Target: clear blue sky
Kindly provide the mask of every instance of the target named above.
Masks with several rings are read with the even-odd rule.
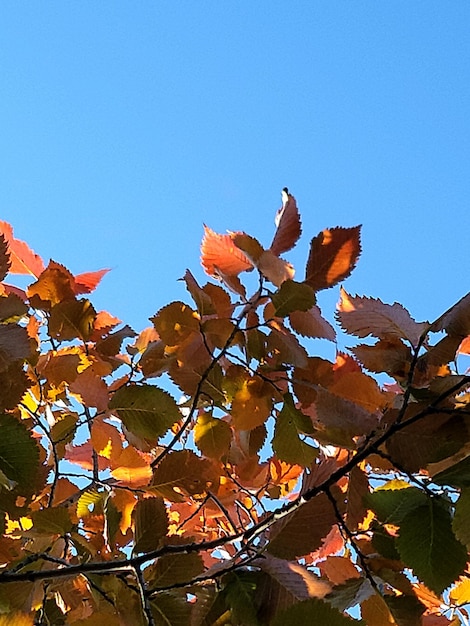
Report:
[[[141,330],[158,308],[175,298],[187,298],[183,285],[176,282],[188,266],[204,282],[198,259],[203,222],[219,232],[242,229],[268,245],[274,231],[273,216],[280,203],[280,189],[286,185],[295,194],[303,217],[304,234],[297,250],[290,257],[302,279],[310,238],[325,227],[363,223],[363,256],[345,287],[352,292],[404,303],[418,319],[434,318],[469,290],[470,104],[470,3],[465,0],[324,1],[119,1],[41,2],[5,0],[1,7],[0,34],[0,214],[39,254],[66,264],[73,273],[112,267],[92,301]],[[330,320],[338,289],[319,300]]]

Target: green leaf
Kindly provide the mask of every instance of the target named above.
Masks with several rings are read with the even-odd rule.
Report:
[[[18,421],[13,415],[7,414],[0,414],[0,470],[10,481],[14,481],[16,484],[15,490],[22,495],[30,494],[33,492],[39,468],[39,450],[36,441],[32,438],[30,433],[23,422]]]
[[[305,442],[300,437],[300,433],[313,433],[313,427],[311,419],[295,407],[291,394],[285,394],[284,399],[284,404],[277,417],[272,445],[276,456],[281,460],[286,462],[300,465],[304,467],[310,466],[313,460],[318,454],[318,450]]]
[[[470,487],[470,456],[452,466],[433,476],[433,482],[440,485],[449,485],[461,488]]]
[[[430,498],[427,504],[411,510],[402,520],[396,544],[402,560],[426,586],[439,595],[464,572],[467,559],[467,552],[464,546],[457,540],[452,531],[452,520],[449,512],[439,503]]]
[[[252,572],[239,572],[230,574],[225,588],[226,600],[235,618],[234,623],[246,626],[258,626],[259,622],[257,617],[256,596],[256,574]]]
[[[201,452],[207,457],[212,458],[219,459],[228,452],[232,437],[232,432],[228,423],[220,419],[213,418],[209,413],[201,413],[198,417],[196,425],[194,429],[194,437],[196,445]]]
[[[272,626],[280,626],[308,624],[314,624],[332,626],[361,626],[366,626],[363,620],[357,621],[341,613],[324,601],[313,598],[297,604],[280,613],[274,621]]]
[[[200,555],[195,553],[186,554],[182,553],[180,554],[171,554],[162,556],[152,565],[146,571],[146,579],[150,589],[154,590],[188,582],[192,580],[204,571],[204,564]]]
[[[168,518],[164,502],[161,497],[154,497],[152,498],[146,498],[138,502],[134,510],[135,528],[134,534],[135,538],[134,553],[147,552],[159,548],[161,544],[161,540],[165,537],[168,531]]]
[[[57,534],[62,535],[71,531],[72,529],[72,523],[67,509],[63,507],[54,507],[31,512],[31,516],[33,523],[33,529],[36,533],[49,535],[52,534]]]
[[[315,294],[312,288],[305,283],[301,283],[288,279],[282,283],[279,289],[272,296],[272,301],[275,307],[275,316],[280,317],[284,317],[294,311],[307,311],[316,303]]]
[[[374,511],[377,517],[382,523],[399,525],[404,517],[411,511],[416,508],[425,505],[428,500],[428,498],[422,490],[412,487],[406,487],[395,489],[379,489],[367,495],[365,499],[366,505]]]
[[[170,427],[177,421],[181,419],[181,414],[175,401],[167,392],[154,386],[146,385],[132,385],[119,389],[114,395],[109,404],[111,410],[115,411],[127,429],[138,436],[150,439],[156,439],[165,434]]]
[[[461,493],[455,507],[455,513],[452,524],[453,530],[457,538],[466,546],[470,546],[470,526],[469,522],[470,516],[470,489],[464,489]]]

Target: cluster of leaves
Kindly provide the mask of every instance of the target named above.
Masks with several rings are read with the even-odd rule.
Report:
[[[295,246],[302,230],[295,198],[284,189],[274,239],[268,249],[243,232],[220,235],[206,228],[202,246],[202,266],[213,280],[201,287],[188,270],[183,278],[192,303],[173,301],[151,317],[152,326],[138,334],[107,312],[97,312],[87,297],[106,271],[75,275],[53,260],[47,265],[2,222],[0,226],[0,539],[0,624],[140,625],[279,625],[303,622],[336,625],[446,626],[469,618],[465,605],[470,601],[468,567],[470,492],[469,376],[457,373],[456,356],[469,353],[470,294],[432,323],[415,321],[403,306],[341,292],[336,318],[354,345],[331,361],[306,352],[315,337],[336,342],[336,330],[320,313],[315,294],[348,278],[360,254],[360,227],[325,229],[311,241],[304,280],[294,280],[294,267],[280,256]],[[28,274],[32,282],[24,291],[4,281],[13,274]],[[245,284],[255,276],[255,287],[249,296]]]

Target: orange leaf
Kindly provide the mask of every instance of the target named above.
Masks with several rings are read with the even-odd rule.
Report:
[[[134,448],[128,445],[118,457],[112,459],[112,469],[111,473],[114,478],[131,487],[147,486],[152,476],[152,471],[149,462]]]
[[[277,256],[292,249],[300,237],[302,230],[300,217],[295,198],[288,191],[285,187],[282,194],[283,198],[283,205],[277,212],[275,221],[277,229],[271,245],[270,250]]]
[[[44,270],[44,263],[40,256],[33,252],[33,250],[24,242],[15,238],[13,232],[11,225],[4,221],[0,221],[0,232],[4,237],[8,244],[10,255],[10,264],[9,273],[32,275],[37,278]]]
[[[82,273],[75,276],[75,294],[84,294],[91,293],[97,286],[105,274],[109,272],[109,269],[105,269],[97,271]]]
[[[75,300],[75,281],[73,276],[64,266],[53,261],[50,261],[48,266],[40,275],[37,281],[28,287],[27,294],[33,306],[40,309],[50,310],[52,306],[61,302],[69,300]]]
[[[233,426],[238,430],[251,430],[264,423],[271,413],[273,403],[272,398],[271,386],[258,378],[246,378],[235,395],[232,404],[231,414]]]
[[[206,273],[210,276],[226,275],[231,276],[237,275],[242,272],[251,269],[253,265],[248,258],[235,244],[231,235],[221,235],[216,233],[208,227],[204,225],[204,235],[201,246],[201,263]]]
[[[331,287],[348,277],[353,269],[361,252],[360,237],[360,225],[352,228],[344,228],[338,227],[324,230],[312,239],[306,269],[306,275],[305,282],[311,286],[315,291]]]
[[[315,305],[307,311],[293,311],[288,315],[290,324],[293,330],[303,336],[321,338],[327,339],[334,342],[336,338],[336,334],[334,329],[329,322],[322,317],[320,309]]]

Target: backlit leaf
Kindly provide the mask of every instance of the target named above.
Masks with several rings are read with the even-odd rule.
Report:
[[[48,267],[42,272],[37,281],[28,287],[27,294],[32,305],[37,308],[45,310],[50,310],[54,305],[67,300],[75,300],[75,281],[73,276],[64,266],[50,260]]]
[[[205,272],[210,276],[226,275],[231,276],[235,276],[242,272],[252,268],[253,265],[245,254],[234,244],[233,235],[221,235],[216,233],[208,227],[204,225],[204,236],[201,245],[201,262]]]
[[[277,229],[270,247],[271,251],[277,256],[288,251],[294,247],[301,235],[301,222],[299,213],[294,196],[288,192],[287,187],[283,191],[283,206],[277,211],[276,220]]]
[[[4,324],[0,326],[0,371],[6,371],[13,361],[21,361],[25,359],[30,355],[31,349],[28,335],[26,329],[15,324]]]
[[[75,291],[76,295],[82,294],[86,294],[90,293],[95,290],[100,282],[104,275],[110,271],[109,269],[105,269],[96,271],[82,273],[75,276]]]
[[[308,311],[315,303],[315,295],[311,287],[303,283],[296,282],[292,280],[286,280],[272,296],[272,301],[275,307],[275,317],[284,317],[294,311]]]
[[[257,267],[260,272],[265,278],[278,287],[286,280],[292,280],[295,274],[295,271],[292,264],[278,257],[270,250],[265,250],[262,254],[257,264]]]
[[[8,245],[7,241],[4,235],[0,233],[0,282],[4,280],[10,270],[11,265],[10,256]]]
[[[116,479],[127,486],[135,488],[148,485],[152,476],[152,471],[148,460],[132,446],[128,446],[122,450],[119,456],[111,458],[112,464],[111,475]],[[97,458],[101,460],[101,455]]]
[[[150,590],[167,587],[172,585],[185,583],[190,581],[204,571],[204,564],[200,555],[195,553],[183,554],[165,555],[160,557],[154,565],[150,566],[146,572],[146,577]]]
[[[172,346],[178,345],[187,339],[193,334],[199,332],[199,318],[198,314],[182,302],[176,301],[160,309],[152,319],[156,330],[161,338],[167,345]]]
[[[60,341],[69,341],[78,338],[87,341],[90,337],[94,329],[94,321],[96,317],[96,312],[89,300],[83,299],[81,300],[70,300],[58,303],[52,307],[49,319],[48,327],[50,336]]]
[[[400,531],[396,544],[402,560],[408,567],[412,568],[414,573],[428,588],[437,593],[441,593],[463,573],[467,562],[467,552],[465,548],[455,537],[452,531],[452,520],[448,511],[438,502],[432,499],[428,499],[428,503],[412,510],[401,520]]]
[[[55,508],[48,508],[32,512],[33,529],[36,533],[43,534],[57,534],[62,535],[71,531],[72,529],[72,523],[67,509],[62,507],[57,507]]]
[[[288,624],[322,624],[330,626],[365,626],[365,622],[361,620],[353,620],[351,617],[344,615],[324,601],[314,598],[296,604],[279,614],[273,623],[273,626],[284,626]]]
[[[406,345],[397,337],[390,336],[388,339],[381,339],[374,345],[370,345],[362,344],[350,349],[354,355],[364,366],[368,370],[376,373],[381,372],[385,372],[394,377],[405,378],[408,373],[412,357],[411,348]]]
[[[469,293],[442,315],[431,325],[430,330],[437,332],[444,330],[450,335],[456,335],[463,338],[470,334],[470,293]]]
[[[38,277],[44,269],[44,265],[40,256],[35,253],[26,243],[14,237],[11,225],[4,221],[0,221],[0,232],[7,242],[10,255],[10,264],[9,273],[16,274],[26,274]]]
[[[291,560],[308,554],[319,547],[326,536],[337,521],[336,514],[330,501],[324,493],[320,493],[292,514],[282,519],[271,526],[269,544],[267,549],[269,553],[276,557]],[[341,507],[341,496],[335,492],[339,499],[339,504]]]
[[[39,467],[39,449],[37,444],[23,423],[11,414],[0,414],[0,469],[8,479],[13,480],[16,484],[15,490],[18,494],[25,495],[32,493],[35,487],[37,475]]]
[[[367,505],[376,513],[378,519],[385,524],[392,524],[399,525],[407,514],[415,509],[426,505],[427,497],[425,493],[420,489],[414,487],[410,487],[408,483],[400,483],[395,489],[393,483],[388,483],[386,488],[382,489],[378,489],[366,496],[365,501]]]
[[[182,279],[185,283],[187,289],[191,295],[197,307],[198,311],[201,316],[206,315],[211,315],[215,313],[215,310],[210,295],[206,293],[203,288],[200,287],[192,273],[187,269]]]
[[[309,467],[318,454],[318,449],[313,447],[304,441],[300,436],[306,433],[312,433],[313,429],[311,419],[294,406],[292,398],[289,393],[284,396],[284,404],[276,419],[274,435],[272,442],[273,450],[279,459],[286,462],[300,465],[304,467]]]
[[[179,450],[167,454],[154,471],[154,477],[152,485],[152,489],[164,497],[175,502],[182,502],[188,495],[195,496],[203,496],[208,489],[214,488],[214,482],[216,478],[212,464],[207,460],[200,458],[190,450]]]
[[[464,578],[458,582],[456,586],[451,589],[449,596],[451,603],[460,606],[470,603],[470,579]]]
[[[342,228],[338,227],[324,230],[312,239],[306,269],[306,275],[305,282],[311,286],[315,291],[331,287],[348,277],[354,268],[361,251],[360,238],[360,226],[350,228]]]
[[[264,423],[271,413],[273,403],[271,386],[257,377],[251,377],[244,380],[235,394],[232,403],[231,411],[232,423],[237,430],[251,430]]]
[[[199,450],[207,457],[219,459],[228,452],[230,445],[232,434],[230,426],[223,420],[213,418],[209,413],[201,413],[198,417],[197,422],[195,426],[194,433],[195,442]]]
[[[320,310],[316,305],[305,311],[293,311],[289,313],[289,320],[291,328],[300,335],[310,337],[323,338],[334,342],[336,338],[336,333],[332,325],[322,317]]]
[[[163,499],[159,497],[140,499],[134,509],[135,531],[134,530],[135,543],[133,549],[134,553],[146,552],[157,549],[161,544],[168,531],[168,518],[166,508]]]
[[[455,507],[455,514],[452,523],[453,530],[457,538],[460,542],[468,547],[470,546],[470,526],[469,522],[470,516],[470,489],[467,488],[462,490]]]
[[[409,313],[401,304],[395,303],[391,305],[383,303],[378,299],[350,295],[341,287],[341,298],[338,306],[337,317],[343,329],[349,333],[362,338],[371,335],[383,339],[388,339],[395,337],[406,339],[414,346],[418,344],[420,336],[428,329],[428,323],[418,323],[412,319]]]
[[[176,403],[169,393],[157,387],[148,385],[129,385],[116,391],[109,404],[109,408],[117,414],[128,430],[141,437],[152,439],[157,439],[161,436],[177,421],[181,418],[181,414]]]

